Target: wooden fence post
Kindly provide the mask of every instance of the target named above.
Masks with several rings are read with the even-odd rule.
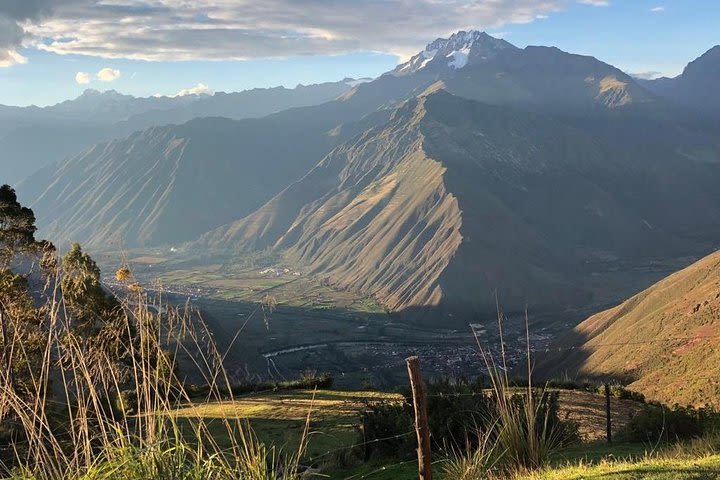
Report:
[[[425,386],[422,380],[419,358],[414,356],[406,359],[411,388],[412,392],[415,417],[415,426],[417,434],[418,443],[418,447],[417,451],[418,455],[419,480],[432,480],[431,465],[431,456],[430,433],[427,412],[426,391]]]
[[[604,386],[606,401],[606,433],[607,443],[612,443],[612,431],[611,408],[611,402],[610,387],[607,382]]]

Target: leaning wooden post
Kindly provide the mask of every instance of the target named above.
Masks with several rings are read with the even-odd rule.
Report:
[[[418,444],[418,450],[419,480],[432,480],[431,465],[431,456],[430,433],[428,421],[426,395],[425,386],[422,380],[419,358],[414,356],[406,359],[411,388],[412,392],[415,417],[415,426],[417,434]]]
[[[606,435],[607,443],[612,443],[612,431],[611,408],[611,403],[610,386],[606,383],[604,386],[606,401]]]

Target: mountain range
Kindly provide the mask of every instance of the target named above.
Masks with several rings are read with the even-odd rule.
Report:
[[[341,81],[306,86],[300,85],[291,90],[283,87],[247,90],[235,93],[218,92],[212,95],[202,94],[171,97],[162,96],[138,98],[111,90],[104,92],[88,89],[78,98],[43,108],[33,106],[24,108],[0,106],[0,149],[3,153],[0,163],[0,168],[6,181],[16,183],[44,166],[49,165],[102,141],[124,137],[138,130],[170,124],[181,124],[200,117],[223,117],[233,119],[258,118],[290,108],[320,104],[334,99],[349,91],[352,87],[369,79],[356,80],[347,78]]]
[[[658,79],[641,82],[647,89],[677,105],[699,112],[717,121],[720,117],[720,92],[717,87],[720,74],[720,44],[709,50],[701,56],[687,65],[682,74],[674,78],[663,77]]]
[[[446,39],[438,39],[398,68],[366,83],[343,82],[326,102],[306,92],[297,96],[313,103],[265,115],[247,106],[235,115],[214,99],[198,99],[176,107],[192,117],[199,105],[223,117],[256,116],[244,119],[200,118],[181,125],[159,126],[96,145],[40,170],[17,187],[36,212],[42,235],[62,244],[77,240],[96,250],[123,247],[174,246],[189,255],[214,255],[225,263],[258,250],[270,251],[333,285],[373,295],[392,311],[409,313],[424,311],[450,318],[460,312],[486,312],[494,307],[493,291],[498,290],[507,309],[589,305],[598,291],[590,279],[596,267],[633,269],[652,259],[701,254],[710,250],[720,237],[720,142],[718,126],[692,101],[648,85],[595,58],[567,53],[553,47],[518,47],[480,32],[459,32]],[[712,72],[718,58],[710,53],[697,60],[675,82],[707,89],[693,72]],[[124,122],[138,125],[171,110],[160,109],[131,115]]]

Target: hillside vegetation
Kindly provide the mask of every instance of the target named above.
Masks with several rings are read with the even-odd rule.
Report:
[[[576,327],[572,333],[558,343],[563,353],[553,354],[547,362],[555,372],[567,371],[589,376],[612,376],[626,379],[632,389],[643,393],[647,398],[672,403],[701,405],[707,403],[717,407],[720,403],[720,323],[718,315],[720,311],[720,252],[716,252],[670,276],[615,307],[592,316]]]

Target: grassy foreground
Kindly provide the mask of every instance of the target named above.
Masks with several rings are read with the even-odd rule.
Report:
[[[720,455],[713,455],[695,459],[650,459],[635,461],[621,461],[615,462],[606,460],[596,465],[579,465],[555,468],[536,473],[518,477],[513,480],[707,480],[720,479]],[[401,464],[379,465],[367,465],[345,472],[341,472],[328,477],[335,479],[352,479],[361,478],[375,480],[413,480],[417,478],[417,464],[413,462],[406,462]],[[441,471],[442,465],[438,462],[436,470]],[[456,480],[439,476],[443,480]]]
[[[200,403],[176,411],[178,418],[204,418],[220,445],[224,447],[226,431],[221,424],[222,419],[244,418],[248,420],[260,440],[269,445],[276,445],[287,451],[296,450],[309,411],[311,415],[310,432],[306,448],[307,459],[323,459],[330,452],[342,451],[358,440],[358,422],[361,411],[368,402],[385,401],[402,401],[402,397],[392,393],[360,391],[320,390],[296,390],[252,394],[236,398],[230,402]],[[551,462],[551,467],[536,473],[516,477],[516,480],[627,479],[720,479],[720,454],[713,454],[713,448],[677,448],[663,449],[654,457],[648,454],[649,445],[637,443],[616,443],[610,446],[601,441],[594,441],[560,451]],[[411,480],[417,478],[417,465],[414,456],[372,461],[366,464],[322,470],[322,478],[338,479]],[[581,424],[585,439],[596,440],[604,426],[594,421],[604,406],[602,397],[586,392],[568,392],[561,394],[561,411],[578,420],[586,420]],[[435,477],[444,480],[455,480],[442,475],[444,459],[438,457],[434,469]],[[620,417],[629,406],[619,400],[612,411]],[[578,405],[583,405],[583,416],[577,415]]]
[[[607,462],[593,466],[576,466],[550,470],[524,477],[523,480],[632,480],[636,479],[653,480],[661,480],[720,479],[720,455],[712,455],[704,458],[692,459],[662,459],[646,460],[638,462]]]

